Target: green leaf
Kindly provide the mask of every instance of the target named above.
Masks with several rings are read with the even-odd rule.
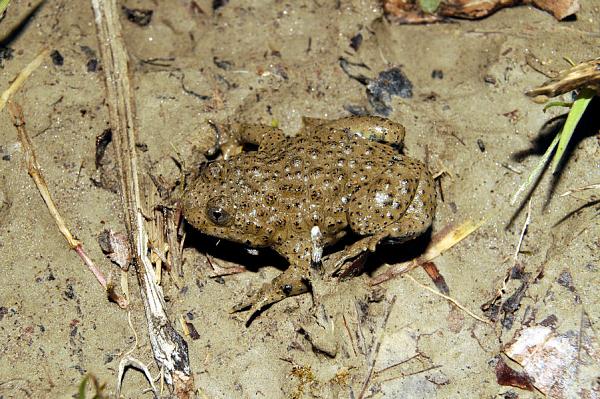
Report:
[[[418,3],[420,7],[424,12],[433,14],[438,8],[442,0],[418,0]]]
[[[524,191],[529,190],[541,175],[547,163],[555,149],[558,146],[553,158],[552,165],[553,173],[555,173],[576,127],[591,100],[596,94],[594,90],[586,88],[581,90],[576,99],[572,104],[566,120],[561,130],[555,137],[550,145],[538,163],[525,182],[521,184],[517,191],[511,199],[511,205],[515,204],[520,196]]]
[[[578,123],[594,95],[595,95],[595,91],[587,88],[581,90],[574,102],[568,115],[560,134],[560,140],[558,144],[558,148],[554,156],[552,163],[552,173],[556,173],[559,164],[562,158],[575,129]]]

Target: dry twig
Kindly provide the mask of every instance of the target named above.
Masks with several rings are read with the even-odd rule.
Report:
[[[571,189],[560,195],[560,197],[568,196],[573,194],[579,192],[587,190],[599,190],[600,188],[600,183],[595,183],[597,184],[593,184],[581,187]]]
[[[518,244],[517,244],[513,258],[513,267],[516,265],[517,261],[518,255],[520,252],[523,240],[526,233],[528,227],[531,222],[531,198],[528,202],[528,208],[526,216],[526,219],[522,228],[521,235],[520,233]]]
[[[102,287],[108,292],[109,298],[115,301],[120,307],[125,308],[127,305],[127,300],[123,297],[115,293],[111,285],[107,283],[107,279],[95,265],[84,250],[81,242],[73,237],[51,196],[46,181],[42,174],[30,139],[25,128],[25,122],[21,107],[17,104],[9,100],[8,103],[8,108],[13,120],[13,124],[17,130],[19,139],[21,143],[29,174],[34,181],[45,203],[59,230],[67,242],[70,248],[78,254],[88,268],[93,274]]]
[[[146,314],[151,345],[156,362],[164,374],[167,383],[173,387],[175,396],[181,398],[188,398],[193,395],[194,387],[193,375],[189,362],[187,344],[181,336],[174,328],[166,313],[162,288],[156,284],[156,276],[148,255],[148,235],[141,210],[143,206],[139,180],[138,161],[136,152],[135,111],[132,88],[129,81],[128,55],[122,37],[119,19],[119,10],[114,0],[92,0],[100,52],[104,73],[109,114],[119,169],[122,201],[124,207],[125,223],[129,239],[134,249],[134,265]]]

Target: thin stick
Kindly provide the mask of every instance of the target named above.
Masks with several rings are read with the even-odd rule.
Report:
[[[435,365],[426,368],[406,374],[400,374],[402,375],[392,377],[382,380],[378,381],[381,383],[392,381],[396,379],[403,378],[419,374],[442,367],[441,365]]]
[[[21,107],[16,103],[9,100],[8,107],[22,147],[29,174],[34,181],[45,203],[50,214],[54,220],[59,230],[67,242],[70,248],[76,252],[80,257],[89,270],[95,277],[104,290],[108,291],[110,296],[119,306],[123,308],[127,307],[127,299],[114,293],[107,283],[107,279],[94,263],[84,250],[81,242],[73,237],[57,207],[53,200],[44,177],[42,174],[31,140],[25,128],[25,122]]]
[[[443,294],[434,289],[419,282],[413,277],[409,274],[406,274],[402,277],[407,277],[416,284],[438,296],[439,296],[451,302],[456,306],[475,319],[491,326],[493,323],[478,316],[466,308],[453,298],[449,296]]]
[[[346,319],[345,314],[342,314],[343,322],[347,333],[349,337],[354,354],[354,356],[357,356],[357,352],[353,338]]]
[[[574,193],[583,191],[588,190],[599,190],[600,188],[600,183],[595,183],[597,184],[593,184],[581,187],[571,189],[560,195],[560,197],[571,195]]]
[[[375,375],[378,376],[394,368],[402,365],[405,364],[410,361],[417,358],[422,355],[420,353],[416,353],[416,354],[404,360],[386,367],[380,370],[374,372]]]
[[[4,91],[0,97],[0,111],[2,111],[10,98],[21,87],[24,82],[32,73],[36,69],[40,66],[43,60],[48,54],[49,50],[47,49],[43,49],[17,76],[7,90]]]
[[[136,148],[136,139],[135,106],[128,65],[129,59],[122,36],[119,15],[120,11],[115,0],[91,0],[94,13],[98,40],[105,81],[107,104],[119,169],[120,184],[125,223],[129,240],[134,250],[133,262],[145,310],[148,330],[152,351],[159,368],[163,369],[166,382],[173,387],[174,395],[179,398],[190,398],[195,390],[193,374],[189,362],[187,344],[180,334],[174,328],[167,314],[162,288],[156,284],[155,272],[148,256],[148,234],[141,209],[143,208]]]
[[[360,342],[361,346],[360,349],[362,354],[366,354],[367,353],[366,342],[363,331],[361,319],[359,311],[359,306],[357,302],[354,302],[355,307],[354,307],[356,315],[357,320],[357,324],[358,338],[360,338]]]

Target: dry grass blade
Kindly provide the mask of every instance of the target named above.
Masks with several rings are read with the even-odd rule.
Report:
[[[67,226],[64,219],[60,213],[53,200],[44,177],[43,176],[34,151],[33,146],[25,128],[25,122],[21,107],[17,104],[9,100],[8,107],[11,115],[22,146],[25,160],[27,164],[29,174],[34,181],[45,203],[59,230],[66,240],[70,248],[78,254],[88,268],[94,275],[100,284],[109,294],[110,298],[123,308],[127,306],[126,299],[114,293],[108,283],[106,278],[89,257],[84,250],[81,242],[74,238]]]
[[[421,256],[411,261],[400,263],[382,274],[371,279],[370,284],[375,285],[382,283],[431,261],[461,241],[485,223],[485,218],[480,221],[476,222],[468,220],[455,227],[448,226],[434,236],[430,244]],[[476,315],[450,296],[441,293],[432,288],[422,284],[411,276],[406,274],[409,279],[421,287],[451,302],[470,316],[477,320],[487,324],[491,324],[490,322]]]
[[[10,3],[11,0],[0,0],[0,15],[3,16]],[[0,21],[1,19],[3,17],[0,17]]]
[[[165,380],[173,388],[175,396],[179,398],[190,398],[195,390],[192,371],[189,362],[187,344],[174,328],[166,313],[164,297],[161,287],[156,284],[156,276],[148,254],[148,233],[144,222],[142,197],[140,187],[137,153],[136,154],[135,110],[132,87],[129,80],[128,55],[122,38],[118,7],[115,0],[92,0],[99,45],[105,80],[110,121],[120,174],[120,181],[122,201],[124,207],[125,223],[129,239],[134,249],[134,265],[146,314],[149,336],[154,357],[160,369],[164,371]]]
[[[7,90],[4,91],[0,97],[0,111],[3,110],[7,102],[14,93],[21,87],[24,82],[32,73],[36,69],[40,66],[44,58],[48,55],[49,51],[48,49],[44,49],[37,55],[35,59],[30,62],[17,76]]]
[[[567,147],[580,120],[591,101],[596,94],[595,90],[590,88],[583,88],[578,94],[576,99],[573,103],[561,132],[557,150],[552,163],[552,173],[556,173],[558,169],[559,164],[563,158]]]
[[[574,90],[579,90],[577,97],[571,105],[560,101],[547,104],[543,111],[552,106],[569,106],[570,110],[564,125],[552,142],[534,169],[512,197],[510,205],[515,205],[523,192],[531,191],[545,169],[547,163],[555,149],[557,148],[552,161],[552,173],[556,174],[577,125],[593,98],[600,93],[600,57],[592,60],[575,65],[568,69],[560,72],[556,77],[546,82],[540,87],[529,90],[525,94],[534,98],[535,102],[541,103],[546,102],[550,98]]]
[[[377,285],[389,280],[422,265],[426,262],[430,262],[441,254],[461,241],[485,223],[485,218],[480,221],[476,222],[468,220],[455,227],[449,226],[443,229],[434,236],[430,244],[422,255],[411,261],[400,263],[383,273],[371,279],[370,284]]]

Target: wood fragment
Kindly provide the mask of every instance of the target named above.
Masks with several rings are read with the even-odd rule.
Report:
[[[534,390],[531,380],[527,374],[523,372],[517,371],[508,366],[504,360],[500,357],[497,361],[495,370],[496,374],[497,382],[499,385],[506,386],[518,387],[518,388],[530,391]]]
[[[446,295],[450,295],[450,290],[443,276],[439,271],[435,263],[431,262],[426,262],[421,265],[424,271],[426,272],[440,292]]]

